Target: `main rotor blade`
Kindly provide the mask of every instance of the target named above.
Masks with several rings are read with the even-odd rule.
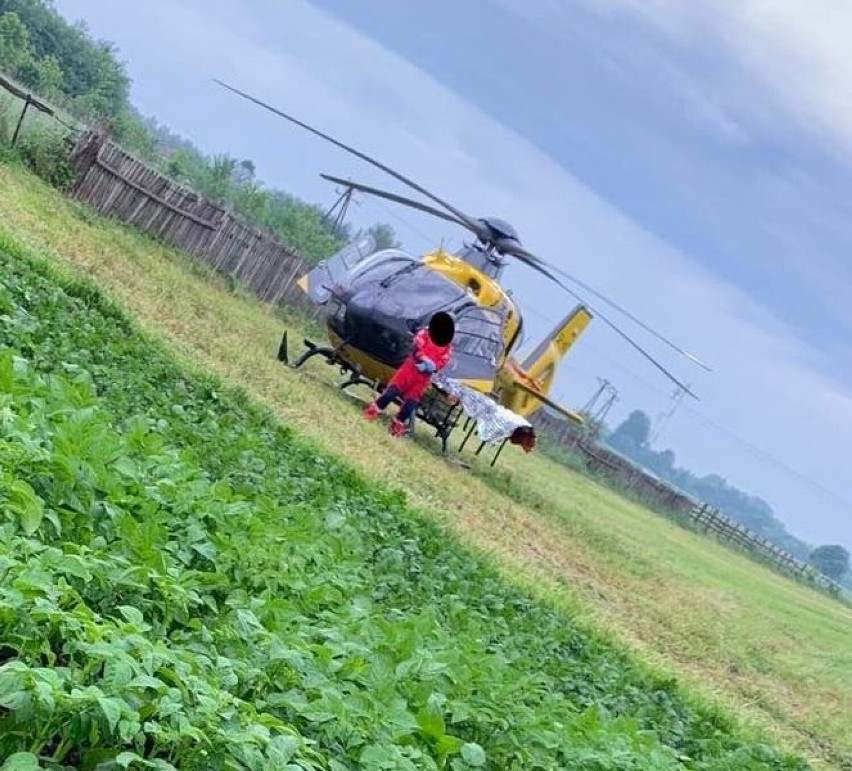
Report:
[[[694,399],[699,400],[698,396],[691,391],[689,387],[677,379],[638,344],[633,340],[616,325],[598,311],[587,305],[596,317],[601,319],[626,341],[678,386],[682,390]],[[562,287],[582,302],[582,298],[562,284]]]
[[[430,206],[396,194],[362,184],[325,174],[319,174],[322,178],[327,180],[374,196],[379,197],[416,209],[461,226],[466,227],[465,223],[453,216]]]
[[[499,249],[500,252],[512,255],[528,266],[541,273],[558,285],[565,288],[562,283],[552,271],[552,267],[536,256],[522,248],[511,244],[509,247]]]
[[[520,258],[530,260],[536,260],[550,271],[563,276],[597,297],[629,318],[635,323],[676,351],[709,372],[713,370],[692,354],[682,349],[673,342],[647,325],[631,313],[594,289],[562,269],[544,262],[522,247],[509,244],[505,250],[508,253]],[[551,276],[565,290],[571,292],[559,281]]]
[[[575,277],[560,268],[553,268],[557,273],[581,287],[624,315],[639,326],[654,336],[668,346],[704,369],[705,371],[712,372],[712,368],[703,362],[694,355],[682,349],[673,342],[660,333],[651,328],[627,310]]]
[[[480,238],[488,237],[483,229],[475,220],[433,194],[416,183],[378,161],[297,119],[270,105],[217,79],[213,79],[217,84],[279,116],[330,142],[340,148],[371,164],[422,194],[443,207],[457,217],[460,222]]]
[[[697,400],[697,395],[692,392],[689,387],[681,382],[638,344],[617,326],[599,311],[593,308],[578,294],[559,281],[559,285],[566,291],[581,302],[584,302],[589,309],[598,318],[599,318],[627,342],[686,393]]]
[[[515,243],[502,241],[496,250],[502,253],[511,255],[519,259],[529,265],[535,266],[547,275],[553,280],[559,284],[559,281],[554,274],[556,268],[519,245]]]
[[[477,221],[436,196],[421,186],[378,161],[268,104],[217,79],[213,79],[217,84],[242,97],[328,141],[385,172],[432,200],[457,217],[457,223],[466,227],[484,242],[488,239],[488,233]],[[512,254],[527,264],[552,279],[565,290],[583,302],[583,299],[553,275],[552,271],[556,269],[550,267],[539,258],[518,246],[507,244],[501,251]],[[614,324],[596,310],[596,315],[606,323],[687,393],[697,399],[695,395]],[[682,351],[681,353],[705,367],[692,355]]]
[[[565,291],[584,304],[595,316],[600,319],[611,328],[680,388],[698,401],[698,397],[690,389],[673,375],[637,343],[598,310],[591,307],[584,298],[551,273],[552,267],[546,264],[534,255],[521,247],[513,247],[505,251],[512,254],[549,277]]]
[[[363,184],[357,183],[327,174],[319,174],[323,178],[332,182],[404,205],[424,212],[458,225],[464,226],[464,223],[452,216],[427,205],[399,195]],[[527,265],[542,273],[550,279],[558,283],[559,281],[546,264],[539,258],[514,244],[510,244],[511,248],[498,248],[498,251],[511,253]]]

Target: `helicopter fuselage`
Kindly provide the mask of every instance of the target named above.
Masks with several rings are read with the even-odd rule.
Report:
[[[447,279],[447,286],[455,284],[471,295],[475,306],[502,314],[502,350],[496,357],[499,361],[497,368],[492,367],[489,389],[494,386],[497,375],[508,376],[512,392],[523,391],[543,404],[541,384],[548,388],[553,379],[556,363],[567,352],[566,343],[571,346],[591,318],[587,309],[573,311],[560,324],[537,360],[520,369],[510,359],[511,352],[517,347],[522,321],[509,295],[496,283],[504,266],[503,257],[511,257],[544,275],[582,302],[581,298],[559,278],[559,274],[578,284],[620,310],[679,353],[710,372],[709,367],[607,299],[564,271],[549,265],[523,246],[514,227],[500,217],[474,218],[383,163],[288,114],[230,85],[217,80],[220,85],[383,171],[430,200],[430,204],[366,185],[324,174],[324,179],[346,186],[348,196],[355,190],[386,199],[463,227],[476,236],[478,243],[466,246],[458,257],[439,249],[418,262]],[[422,313],[406,308],[403,326],[385,323],[378,314],[369,342],[375,354],[369,354],[370,364],[380,361],[385,368],[397,360],[405,346],[402,341],[410,334],[410,325],[427,322]],[[598,314],[639,352],[685,392],[696,398],[692,391],[610,321]],[[345,323],[347,302],[341,302],[344,319],[329,321],[329,333],[340,346],[348,342],[347,336],[355,327]],[[326,287],[316,287],[309,279],[300,284],[315,302],[325,303]],[[520,383],[533,368],[542,372],[530,386]],[[353,303],[364,309],[370,305],[366,295]],[[383,335],[392,353],[380,353]],[[448,305],[441,310],[452,310]]]
[[[518,308],[507,292],[494,280],[466,261],[443,250],[436,250],[418,260],[412,259],[406,264],[402,254],[389,252],[386,259],[376,259],[346,287],[335,292],[327,319],[327,330],[330,342],[347,361],[351,361],[364,376],[385,383],[410,352],[413,336],[439,310],[448,311],[456,317],[460,332],[450,375],[483,392],[492,392],[497,373],[519,341],[522,321]]]

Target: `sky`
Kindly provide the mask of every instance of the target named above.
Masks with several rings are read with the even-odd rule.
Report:
[[[669,422],[656,425],[655,447],[674,449],[678,463],[700,474],[717,473],[746,492],[766,499],[791,532],[809,542],[852,544],[852,480],[844,452],[852,434],[852,275],[852,58],[852,7],[831,2],[680,0],[434,0],[430,3],[314,0],[114,0],[56,0],[56,8],[70,19],[85,19],[93,34],[115,42],[133,80],[132,102],[208,152],[252,159],[263,181],[327,207],[337,194],[318,174],[332,173],[407,195],[412,191],[358,159],[228,93],[211,81],[217,77],[274,104],[388,164],[474,216],[496,215],[513,222],[526,248],[596,288],[712,366],[710,374],[671,351],[590,296],[591,309],[617,323],[696,392],[700,400],[685,399]],[[634,409],[644,409],[654,421],[670,408],[674,385],[600,321],[593,322],[561,369],[555,395],[575,408],[583,405],[604,377],[620,392],[608,421],[614,425]],[[351,211],[354,224],[389,221],[409,251],[460,245],[467,234],[425,216],[362,196]],[[522,265],[510,265],[504,276],[523,309],[531,347],[576,300]]]

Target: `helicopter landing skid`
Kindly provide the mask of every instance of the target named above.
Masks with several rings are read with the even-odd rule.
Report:
[[[280,344],[277,359],[292,369],[297,369],[304,365],[308,360],[316,356],[323,358],[326,364],[338,367],[341,373],[348,377],[336,386],[343,392],[354,386],[363,385],[375,390],[379,387],[377,382],[364,376],[360,371],[353,369],[351,365],[338,355],[340,347],[334,347],[319,345],[307,339],[303,339],[305,349],[292,364],[289,362],[288,335],[285,330]]]
[[[343,392],[354,386],[363,385],[375,391],[379,385],[376,381],[367,378],[360,372],[354,369],[338,355],[339,349],[328,346],[319,345],[307,339],[302,340],[306,348],[291,364],[289,360],[288,334],[285,329],[277,354],[277,359],[292,369],[299,369],[310,359],[317,356],[323,358],[328,365],[338,366],[341,372],[348,377],[336,386]],[[426,397],[412,418],[407,431],[409,435],[413,433],[414,421],[418,418],[435,430],[435,437],[440,440],[442,455],[446,455],[448,450],[448,441],[462,416],[461,406],[457,404],[448,405],[439,400]],[[460,449],[464,448],[472,429],[465,438]],[[466,430],[470,421],[465,421]],[[476,455],[482,451],[481,445]],[[497,460],[495,456],[491,465]]]
[[[363,385],[368,387],[375,391],[377,388],[377,384],[375,381],[365,377],[358,372],[350,370],[345,370],[350,373],[348,377],[338,385],[338,388],[343,391],[351,387],[359,385]]]
[[[338,365],[344,373],[352,370],[338,355],[339,348],[319,345],[307,339],[302,340],[306,349],[291,364],[289,359],[288,332],[284,331],[278,351],[277,359],[294,370],[304,365],[307,361],[315,356],[321,356],[330,365]]]
[[[315,356],[320,356],[325,360],[327,364],[332,365],[341,363],[336,356],[337,350],[327,346],[319,346],[305,339],[306,350],[296,359],[292,365],[292,369],[298,369],[307,361]]]

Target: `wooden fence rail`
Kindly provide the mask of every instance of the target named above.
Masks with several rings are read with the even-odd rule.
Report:
[[[253,227],[221,206],[202,197],[133,157],[109,139],[107,122],[85,131],[72,125],[52,107],[0,74],[0,89],[24,101],[11,142],[16,142],[29,107],[49,116],[80,135],[73,148],[70,160],[76,175],[71,194],[105,215],[115,218],[199,259],[210,267],[232,277],[263,301],[275,304],[285,303],[315,316],[316,309],[296,286],[297,278],[311,268],[308,263],[269,232]]]
[[[776,545],[762,538],[708,504],[697,501],[690,496],[648,473],[622,456],[598,444],[589,442],[568,422],[541,410],[531,420],[541,434],[552,442],[579,453],[588,468],[624,486],[645,500],[650,501],[665,509],[688,517],[699,530],[710,533],[723,542],[756,556],[776,569],[838,597],[843,594],[840,585],[827,578],[812,566],[799,560]]]
[[[10,143],[12,147],[16,145],[28,111],[31,107],[39,112],[51,117],[69,129],[76,131],[76,127],[64,120],[55,109],[4,76],[0,75],[0,88],[23,101],[22,107]]]
[[[217,204],[203,198],[141,162],[109,140],[106,126],[100,126],[82,135],[73,149],[71,159],[77,177],[71,191],[74,197],[89,204],[104,215],[114,217],[147,233],[169,245],[198,258],[212,268],[233,277],[263,301],[275,304],[284,303],[306,310],[314,309],[296,285],[297,278],[311,268],[309,264],[268,232],[253,227]]]

